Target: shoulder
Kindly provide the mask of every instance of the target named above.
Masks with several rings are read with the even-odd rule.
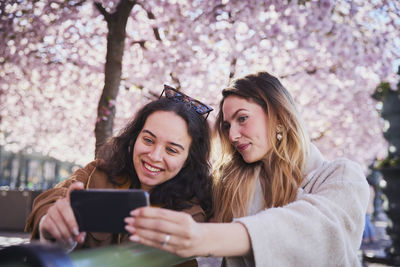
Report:
[[[77,170],[74,174],[75,175],[81,175],[88,176],[92,174],[93,172],[98,171],[98,168],[100,164],[100,161],[98,160],[94,160],[86,165],[86,166],[82,168]]]
[[[331,161],[327,161],[315,171],[330,177],[345,181],[361,181],[365,184],[367,184],[366,179],[364,175],[360,165],[355,162],[345,158],[341,158]]]
[[[368,198],[369,192],[368,184],[361,168],[359,164],[346,158],[340,158],[332,161],[326,161],[321,165],[307,175],[306,180],[303,184],[302,187],[305,193],[316,193],[331,194],[327,192],[340,196],[340,191],[347,194],[358,195],[362,198]]]
[[[98,160],[94,160],[86,165],[85,167],[77,169],[68,179],[56,185],[56,189],[58,187],[69,187],[72,183],[77,182],[82,182],[85,186],[85,188],[90,181],[92,177],[100,175],[101,176],[106,176],[106,174],[98,169],[97,167],[98,167],[100,163]]]
[[[96,170],[99,165],[100,164],[98,160],[94,160],[86,165],[85,167],[81,168],[80,168],[73,173],[71,177],[73,177],[78,180],[80,180],[79,178],[87,177],[91,175]]]
[[[356,183],[361,183],[363,187],[367,186],[366,178],[359,164],[346,158],[340,158],[330,161],[325,160],[322,155],[316,147],[312,144],[310,154],[306,166],[306,170],[303,174],[304,176],[304,180],[301,186],[304,189],[312,187],[313,189],[317,187],[321,184],[326,184],[327,182]]]
[[[98,160],[94,160],[96,161],[93,161],[87,165],[82,169],[81,169],[79,173],[76,173],[78,179],[79,176],[84,177],[86,180],[86,188],[115,188],[115,184],[111,182],[108,175],[105,171],[101,169],[100,164],[102,163]],[[120,182],[122,184],[126,183],[127,178],[124,176],[120,176],[122,177],[117,177],[116,182]]]

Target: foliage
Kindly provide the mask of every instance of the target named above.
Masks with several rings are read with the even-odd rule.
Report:
[[[117,111],[114,130],[118,130],[132,115],[138,106],[158,96],[164,83],[179,87],[186,93],[217,108],[221,90],[231,78],[260,70],[266,70],[278,76],[294,95],[314,140],[328,157],[346,156],[361,162],[368,162],[375,156],[386,152],[386,144],[381,135],[382,122],[375,111],[375,103],[370,97],[380,80],[393,81],[392,60],[398,57],[398,38],[400,6],[399,1],[325,0],[299,1],[240,1],[136,0],[128,22],[120,92],[115,104]],[[98,101],[104,85],[104,71],[107,25],[92,0],[76,0],[32,1],[17,0],[0,2],[0,144],[13,151],[32,150],[61,159],[85,163],[94,156],[94,125],[98,119],[96,113]],[[105,1],[100,2],[107,12],[112,12],[121,0]]]
[[[389,155],[389,156],[382,160],[378,162],[377,167],[378,171],[380,169],[394,167],[400,167],[400,158],[392,155]]]
[[[400,65],[397,73],[399,76],[399,80],[396,87],[392,87],[391,83],[383,82],[378,85],[372,97],[378,101],[382,101],[384,105],[389,105],[386,108],[386,115],[388,119],[388,125],[392,126],[397,123],[398,124],[400,119],[400,115],[398,112],[398,105],[399,101],[390,103],[389,102],[397,99],[388,99],[394,97],[400,97]],[[396,147],[393,153],[389,151],[386,158],[378,162],[378,169],[394,167],[400,167],[399,147]],[[395,133],[386,136],[390,145],[391,144],[394,148],[396,146],[392,139],[399,139],[400,133],[395,130],[390,130]],[[392,91],[395,94],[388,94]],[[390,128],[386,130],[387,132]]]
[[[397,84],[397,86],[393,86],[388,82],[381,82],[376,88],[373,94],[372,95],[373,98],[378,101],[383,101],[385,97],[389,92],[389,90],[391,90],[399,95],[400,95],[400,78],[399,81]],[[397,74],[400,76],[400,66],[399,66]]]

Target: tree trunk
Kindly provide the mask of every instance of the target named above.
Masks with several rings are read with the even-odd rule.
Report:
[[[115,103],[118,93],[121,79],[122,67],[122,61],[124,50],[124,44],[126,33],[126,26],[129,15],[136,2],[137,1],[121,0],[116,8],[115,13],[109,13],[104,9],[100,3],[95,3],[95,5],[105,18],[108,27],[107,44],[107,51],[105,67],[105,84],[98,104],[97,117],[95,128],[95,136],[96,140],[95,153],[97,157],[98,148],[106,142],[108,138],[112,136],[113,128],[113,123],[116,111]]]

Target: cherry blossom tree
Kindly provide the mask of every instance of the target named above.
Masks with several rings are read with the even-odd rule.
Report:
[[[314,141],[328,158],[346,156],[367,166],[375,156],[383,157],[388,149],[381,133],[383,124],[376,110],[377,104],[370,96],[381,81],[395,82],[394,60],[399,58],[400,42],[400,5],[398,1],[328,0],[269,1],[253,0],[246,1],[168,0],[129,1],[125,0],[103,1],[78,0],[30,1],[19,0],[1,2],[0,55],[0,144],[12,151],[35,151],[61,159],[74,161],[84,164],[93,158],[95,145],[94,127],[104,134],[102,139],[119,130],[141,105],[161,94],[163,83],[177,87],[186,93],[217,108],[221,90],[233,78],[257,71],[264,70],[278,76],[293,95],[305,120]],[[111,41],[117,41],[111,34],[109,21],[118,14],[118,7],[125,4],[126,24],[121,36],[125,38],[120,56],[121,71],[112,85],[112,93],[103,94],[107,88],[107,64],[110,53],[116,52],[116,46],[110,46]],[[216,112],[208,118],[212,122]],[[114,64],[110,69],[116,71]]]

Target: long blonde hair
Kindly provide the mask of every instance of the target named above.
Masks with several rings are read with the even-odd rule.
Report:
[[[297,191],[303,179],[302,173],[309,146],[309,139],[291,96],[277,78],[265,72],[259,72],[236,80],[227,88],[222,91],[223,97],[220,103],[220,108],[216,123],[216,134],[219,138],[221,150],[214,168],[214,176],[215,180],[213,188],[214,204],[214,217],[217,222],[230,222],[232,218],[246,216],[258,177],[264,197],[264,208],[284,206],[296,199]],[[268,118],[269,143],[271,148],[262,161],[256,162],[250,164],[245,162],[229,141],[229,131],[223,127],[223,114],[222,109],[225,99],[232,95],[240,97],[257,104],[263,108]],[[282,137],[280,141],[276,139],[278,127]]]

